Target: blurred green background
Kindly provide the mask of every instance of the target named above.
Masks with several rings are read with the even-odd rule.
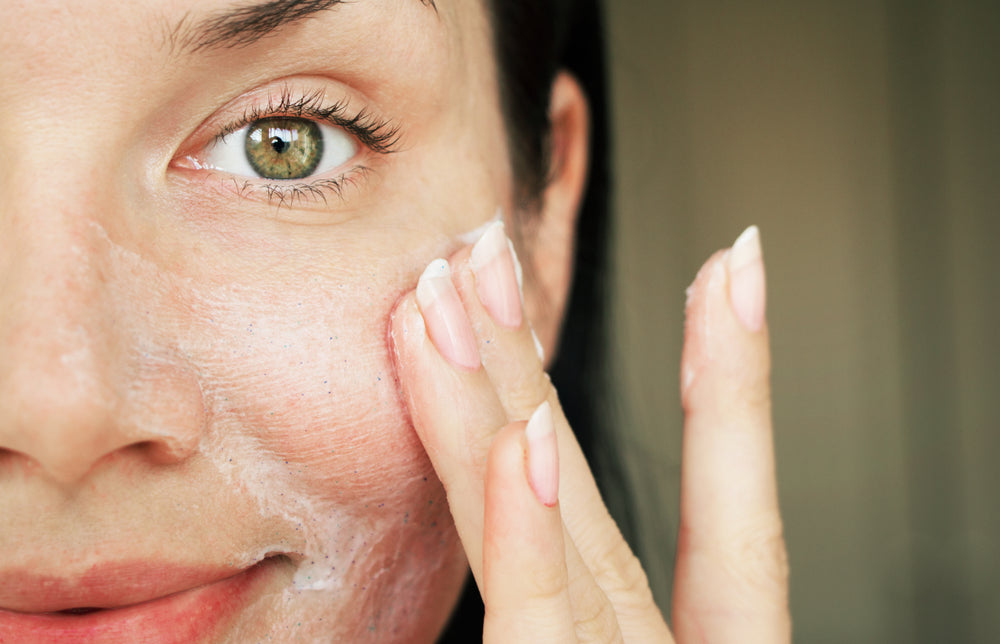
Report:
[[[613,0],[606,6],[616,171],[615,348],[622,439],[637,496],[642,552],[660,603],[668,606],[677,522],[681,413],[677,397],[684,291],[703,260],[715,249],[729,245],[750,222],[761,226],[768,276],[779,480],[792,568],[792,610],[798,642],[1000,642],[1000,371],[1000,2]]]

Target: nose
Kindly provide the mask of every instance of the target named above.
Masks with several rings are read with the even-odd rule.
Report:
[[[187,457],[196,447],[204,420],[200,389],[190,371],[170,365],[169,360],[149,361],[149,347],[137,347],[143,329],[134,311],[143,305],[121,283],[130,278],[114,265],[114,248],[100,222],[76,209],[39,212],[7,198],[0,207],[0,452],[32,464],[60,483],[73,483],[85,477],[101,460],[113,455],[173,462]]]

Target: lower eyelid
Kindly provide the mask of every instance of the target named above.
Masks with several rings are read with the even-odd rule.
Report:
[[[245,199],[262,202],[273,206],[294,208],[298,207],[317,206],[324,208],[332,206],[338,201],[344,201],[350,197],[351,192],[362,189],[362,184],[370,178],[373,172],[370,167],[363,165],[356,165],[333,177],[321,177],[313,181],[271,181],[263,179],[253,179],[231,176],[221,177],[223,187]]]

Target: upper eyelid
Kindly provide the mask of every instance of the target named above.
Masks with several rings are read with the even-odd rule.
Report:
[[[276,102],[273,96],[268,97],[266,105],[252,104],[246,107],[241,117],[220,126],[212,141],[218,141],[256,121],[273,117],[286,117],[305,118],[327,123],[344,129],[357,138],[361,144],[376,153],[387,154],[396,151],[401,137],[400,125],[376,115],[365,106],[356,111],[350,110],[350,100],[346,98],[328,102],[325,92],[317,91],[306,94],[296,94],[286,87]]]
[[[405,131],[401,122],[385,113],[363,93],[332,78],[321,75],[304,75],[282,79],[276,79],[234,96],[218,107],[184,138],[184,142],[174,148],[173,160],[197,159],[208,146],[257,120],[270,116],[296,116],[299,111],[302,117],[341,127],[357,138],[361,146],[379,154],[387,154],[402,150]]]

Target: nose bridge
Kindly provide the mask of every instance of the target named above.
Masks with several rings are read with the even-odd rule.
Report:
[[[113,66],[105,65],[110,42],[79,21],[62,3],[22,3],[11,10],[29,13],[46,4],[60,9],[53,15],[87,37],[71,56],[36,39],[0,58],[0,154],[0,453],[19,452],[57,479],[70,482],[84,476],[101,457],[130,444],[149,443],[157,460],[172,461],[191,453],[203,421],[196,373],[177,360],[150,366],[140,353],[147,351],[170,356],[169,330],[150,334],[158,311],[169,310],[149,280],[150,270],[140,276],[134,259],[153,245],[152,223],[135,215],[147,192],[142,177],[151,143],[145,136],[150,115],[134,106],[145,103],[143,79],[149,76],[151,60],[140,55]],[[188,432],[177,436],[177,426]]]
[[[94,461],[126,439],[115,425],[115,410],[118,404],[113,382],[117,351],[114,340],[114,319],[106,291],[105,253],[97,224],[65,208],[28,207],[36,200],[26,198],[23,203],[5,203],[0,232],[0,315],[0,447],[28,454],[59,478],[76,478],[90,468]]]

